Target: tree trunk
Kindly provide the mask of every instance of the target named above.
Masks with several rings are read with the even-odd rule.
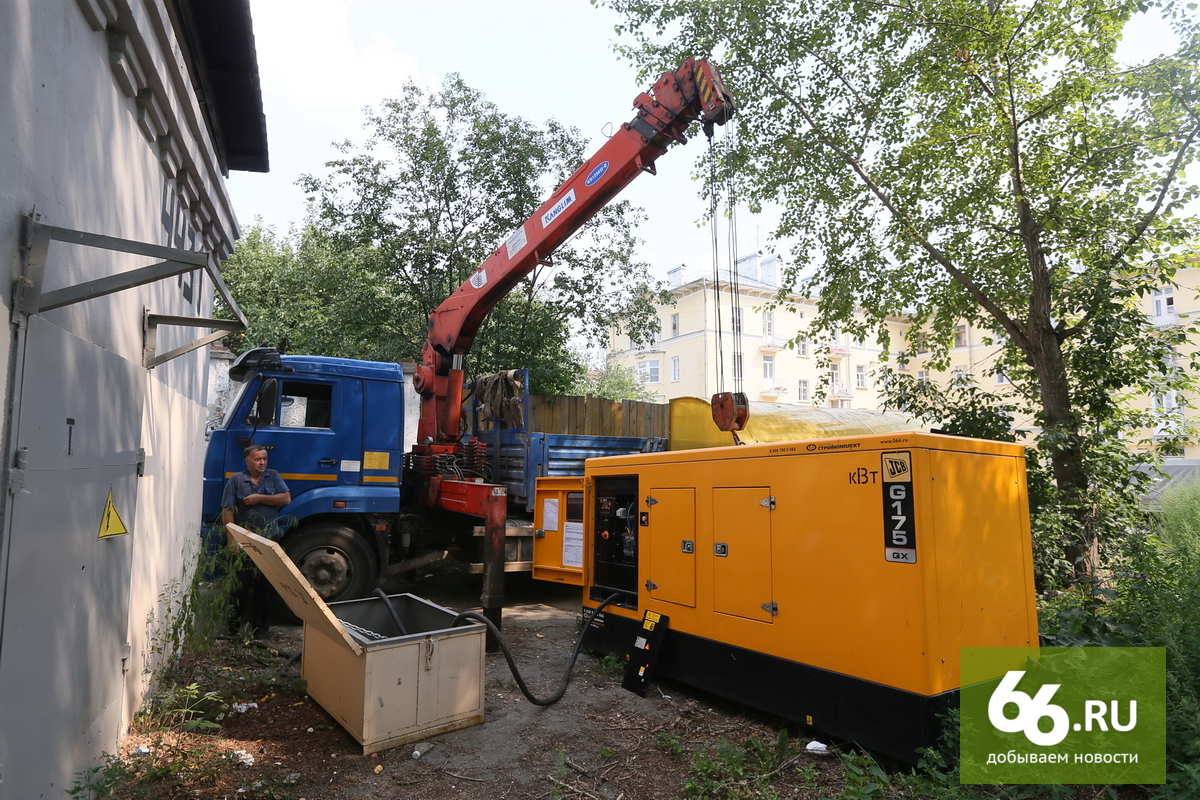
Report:
[[[1060,496],[1060,504],[1069,510],[1075,524],[1063,554],[1073,566],[1075,577],[1080,578],[1094,575],[1099,563],[1098,543],[1095,523],[1088,504],[1089,479],[1083,462],[1084,456],[1078,419],[1072,407],[1065,363],[1059,338],[1046,318],[1035,325],[1031,322],[1029,359],[1038,376],[1041,392],[1043,440],[1050,442],[1050,458],[1053,477]]]

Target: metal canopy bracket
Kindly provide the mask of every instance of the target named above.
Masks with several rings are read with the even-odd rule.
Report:
[[[25,215],[22,247],[25,255],[25,271],[16,284],[14,313],[37,314],[201,269],[207,273],[218,293],[234,314],[234,320],[154,314],[147,309],[143,311],[143,366],[149,369],[218,340],[228,333],[245,329],[248,324],[245,316],[232,297],[212,254],[173,248],[41,224],[30,215]],[[51,240],[161,259],[158,263],[43,293],[42,286]],[[160,325],[215,329],[188,344],[157,355],[157,330]]]

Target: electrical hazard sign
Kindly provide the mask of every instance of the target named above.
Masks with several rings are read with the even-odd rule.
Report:
[[[129,531],[123,522],[114,504],[112,488],[110,488],[100,523],[98,535],[99,539],[123,535],[127,535]]]

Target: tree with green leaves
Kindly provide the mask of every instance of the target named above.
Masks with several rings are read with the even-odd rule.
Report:
[[[311,303],[304,313],[268,312],[281,323],[277,335],[288,337],[294,352],[301,344],[329,355],[379,359],[420,358],[430,315],[583,161],[588,150],[579,132],[551,120],[540,126],[504,113],[456,76],[449,76],[440,90],[427,92],[411,83],[367,117],[368,138],[363,145],[340,144],[341,157],[328,163],[325,175],[305,175],[300,181],[310,198],[310,217],[297,242],[284,243],[301,273],[311,273]],[[552,263],[536,269],[494,309],[476,338],[467,368],[475,375],[528,366],[535,392],[565,392],[582,368],[569,348],[572,335],[594,342],[603,342],[613,321],[642,336],[656,323],[648,266],[634,259],[635,227],[644,214],[624,200],[610,204],[553,255]],[[241,263],[257,259],[255,237],[234,255],[231,284],[237,294]],[[321,329],[321,338],[301,336],[309,326]],[[259,237],[257,245],[281,245]]]
[[[654,402],[654,395],[647,390],[642,380],[634,369],[620,362],[618,355],[610,352],[601,358],[585,356],[581,358],[586,368],[567,393],[571,395],[603,398],[615,401],[630,401]]]
[[[1003,353],[987,372],[1004,371],[1012,392],[982,402],[1036,418],[1038,453],[1046,469],[1044,507],[1053,512],[1068,568],[1081,576],[1097,568],[1099,532],[1133,495],[1122,432],[1153,426],[1129,399],[1192,388],[1186,327],[1156,327],[1137,307],[1138,298],[1167,285],[1196,248],[1195,185],[1184,173],[1196,161],[1200,122],[1200,32],[1194,5],[1151,1],[903,0],[885,3],[850,0],[607,0],[626,18],[619,30],[635,39],[624,51],[650,75],[684,56],[702,54],[716,60],[741,109],[738,133],[717,164],[720,179],[753,208],[777,203],[783,211],[776,238],[793,244],[783,291],[819,298],[819,312],[806,335],[839,328],[884,342],[901,362],[928,346],[933,369],[947,367],[955,326],[965,322],[986,330]],[[1137,63],[1120,63],[1117,48],[1136,17],[1161,18],[1179,44],[1172,51]],[[887,318],[907,315],[922,341],[889,342]],[[914,399],[913,386],[893,369],[886,383],[895,404]]]

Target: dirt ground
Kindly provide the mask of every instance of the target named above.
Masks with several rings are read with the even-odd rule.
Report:
[[[486,655],[485,723],[367,756],[338,723],[308,697],[267,694],[243,713],[229,713],[216,737],[220,749],[241,752],[254,760],[256,774],[266,767],[271,780],[234,794],[187,791],[182,797],[287,797],[311,800],[346,800],[350,798],[592,798],[596,800],[642,800],[683,797],[689,765],[696,754],[712,752],[722,740],[740,746],[752,737],[767,744],[777,739],[778,723],[678,685],[655,683],[644,699],[621,688],[621,671],[586,650],[579,659],[564,699],[545,709],[531,704],[521,695],[500,652]],[[578,632],[579,591],[509,575],[503,633],[533,694],[545,698],[557,689]],[[802,744],[770,781],[780,797],[837,796],[843,770],[837,758],[805,752]],[[453,582],[439,581],[439,586],[392,585],[388,591],[409,591],[453,610],[465,610],[478,605],[478,578],[467,576]],[[302,634],[299,626],[275,626],[266,644],[286,655],[300,650]]]
[[[197,695],[213,692],[217,700],[202,699],[205,718],[219,722],[221,728],[201,733],[156,729],[126,737],[121,754],[150,785],[135,792],[93,791],[95,796],[142,800],[197,797],[206,800],[293,800],[527,798],[611,800],[700,797],[816,800],[841,797],[921,797],[906,788],[878,786],[879,768],[840,759],[833,750],[809,751],[807,731],[679,684],[656,678],[645,699],[621,688],[622,670],[614,662],[583,651],[563,700],[551,707],[535,707],[521,695],[500,652],[486,654],[485,723],[367,756],[340,724],[303,693],[299,678],[302,627],[276,624],[265,643],[223,638],[196,669]],[[503,633],[533,694],[545,698],[557,690],[579,630],[580,591],[511,574],[507,580]],[[455,611],[478,608],[479,578],[460,571],[440,572],[435,579],[385,586],[389,593],[409,592]],[[1103,787],[1076,787],[1075,798],[1108,797]],[[1121,787],[1121,800],[1144,800],[1146,793],[1138,787]],[[789,733],[783,749],[774,746],[781,730]]]

